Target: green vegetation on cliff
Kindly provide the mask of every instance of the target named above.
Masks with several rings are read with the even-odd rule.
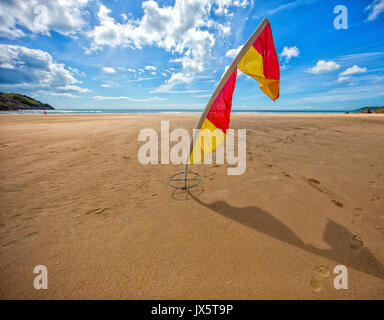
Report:
[[[43,103],[25,95],[14,93],[0,92],[0,111],[4,111],[25,110],[55,110],[51,105]]]

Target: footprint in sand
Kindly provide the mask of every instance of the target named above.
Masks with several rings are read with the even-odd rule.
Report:
[[[315,275],[317,275],[324,278],[328,278],[330,273],[330,271],[328,267],[324,266],[316,266],[315,265],[314,270]]]
[[[331,199],[331,203],[332,201],[336,206],[341,207],[343,207],[343,203],[335,199]]]
[[[321,183],[317,180],[312,178],[308,178],[307,181],[311,186],[317,185]]]
[[[38,232],[33,232],[27,235],[23,238],[23,241],[32,241],[36,239],[38,235]]]
[[[318,292],[321,291],[321,285],[319,281],[312,279],[310,284],[314,291]]]
[[[288,178],[292,178],[292,176],[287,173],[283,170],[281,172],[284,176]]]
[[[87,212],[86,215],[96,214],[100,214],[104,212],[107,208],[96,208],[98,209],[94,209],[92,210]]]
[[[369,180],[369,185],[372,187],[376,187],[377,185],[375,181],[371,180]]]
[[[308,184],[314,188],[327,196],[332,203],[339,207],[343,207],[344,206],[342,202],[336,199],[337,198],[335,194],[326,188],[324,187],[320,187],[320,181],[317,180],[312,178],[305,178],[304,176],[304,178],[308,183]]]
[[[371,201],[374,202],[379,202],[381,199],[381,197],[375,194],[373,195],[372,196]]]
[[[354,211],[353,216],[352,223],[353,223],[357,222],[355,221],[361,218],[363,209],[361,208],[354,208],[355,212]]]
[[[361,250],[364,246],[364,243],[361,238],[355,235],[354,235],[351,241],[352,243],[350,247],[352,250],[357,251]]]
[[[313,290],[317,292],[321,291],[322,287],[321,282],[326,279],[329,278],[330,273],[330,269],[326,266],[318,265],[320,266],[315,266],[313,270],[313,276],[311,282],[311,286]]]

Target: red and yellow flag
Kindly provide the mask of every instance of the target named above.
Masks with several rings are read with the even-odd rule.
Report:
[[[280,83],[280,72],[278,59],[273,41],[272,32],[268,20],[260,34],[242,57],[240,61],[222,88],[209,110],[200,128],[200,132],[195,140],[191,154],[190,153],[189,163],[200,163],[206,155],[216,150],[224,142],[227,129],[229,128],[230,117],[230,113],[232,105],[232,97],[235,86],[238,68],[244,73],[249,75],[259,82],[260,89],[274,101],[279,97]]]
[[[192,152],[190,156],[190,163],[200,163],[206,155],[216,150],[224,141],[226,132],[229,127],[230,117],[230,113],[232,105],[232,98],[237,76],[237,69],[234,69],[232,74],[223,87],[209,111],[202,125]]]
[[[260,83],[260,89],[274,101],[279,97],[280,85],[280,71],[278,59],[275,48],[275,47],[269,22],[241,60],[237,67],[243,72],[251,76]]]

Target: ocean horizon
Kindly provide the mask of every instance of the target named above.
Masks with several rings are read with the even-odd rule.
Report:
[[[202,113],[204,109],[178,109],[150,108],[131,108],[127,109],[121,108],[74,108],[66,109],[46,110],[48,114],[166,114],[173,113],[180,114],[184,113],[188,114],[193,113]],[[324,114],[331,113],[335,113],[356,112],[353,110],[317,110],[313,109],[299,110],[269,110],[263,109],[247,110],[232,110],[231,113],[250,113],[254,114],[261,113],[265,114],[266,113],[278,114],[283,113],[304,113],[308,114],[319,113]],[[20,110],[16,111],[1,111],[0,114],[40,114],[44,112],[44,110]]]

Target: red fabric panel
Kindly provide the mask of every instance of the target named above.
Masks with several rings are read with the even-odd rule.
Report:
[[[263,30],[259,36],[253,44],[253,46],[261,55],[263,59],[263,70],[265,78],[269,79],[280,80],[280,72],[278,59],[275,48],[271,29],[269,23]]]
[[[232,99],[233,93],[235,86],[237,74],[237,69],[236,67],[232,74],[222,89],[211,108],[207,115],[207,119],[219,129],[221,129],[225,134],[229,126],[230,118],[230,113],[232,105]]]

